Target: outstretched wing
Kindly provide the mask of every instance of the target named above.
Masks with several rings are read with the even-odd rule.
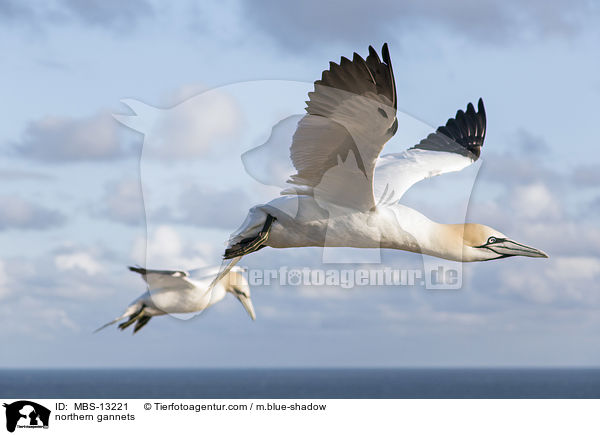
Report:
[[[330,62],[330,68],[322,73],[322,78],[314,83],[314,92],[310,92],[306,110],[308,114],[299,121],[290,149],[291,159],[297,171],[288,181],[293,187],[284,190],[281,194],[308,194],[336,204],[369,210],[375,205],[372,186],[375,164],[384,144],[395,134],[397,127],[396,113],[397,101],[394,77],[388,47],[384,44],[382,50],[383,62],[374,49],[369,46],[369,55],[365,60],[355,52],[352,60],[342,57],[340,65]]]
[[[379,159],[375,171],[374,189],[378,204],[384,205],[397,202],[412,185],[424,179],[446,173],[460,171],[474,162],[479,158],[485,137],[486,129],[486,116],[483,101],[479,99],[477,112],[471,102],[467,106],[466,112],[459,109],[454,118],[449,119],[445,126],[441,126],[413,147],[401,153],[383,155]]]
[[[141,267],[134,267],[130,266],[129,269],[134,272],[139,273],[146,282],[151,290],[158,289],[173,289],[177,290],[194,289],[195,285],[188,280],[189,274],[185,271],[159,270],[148,269]]]

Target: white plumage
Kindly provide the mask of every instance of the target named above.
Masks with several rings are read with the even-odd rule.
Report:
[[[193,313],[202,311],[222,300],[228,293],[232,293],[242,304],[253,320],[255,319],[255,313],[250,297],[250,288],[241,268],[234,268],[209,291],[209,286],[219,271],[216,267],[199,269],[189,272],[185,271],[151,270],[139,267],[130,267],[129,269],[141,275],[148,285],[148,291],[141,295],[130,304],[122,315],[99,328],[96,332],[122,320],[129,319],[119,325],[120,329],[124,329],[136,322],[134,333],[138,331],[153,317],[173,313]]]
[[[383,44],[383,62],[374,49],[369,46],[369,56],[365,59],[355,53],[352,60],[342,57],[340,65],[330,62],[330,66],[315,83],[315,90],[309,94],[305,116],[299,120],[290,148],[290,157],[297,172],[288,179],[290,186],[282,191],[282,195],[265,204],[252,207],[242,226],[231,236],[224,257],[227,262],[213,284],[245,255],[267,246],[275,248],[313,246],[397,249],[426,254],[456,261],[483,261],[513,256],[548,257],[543,251],[512,241],[495,229],[479,224],[448,224],[435,222],[418,212],[399,203],[405,192],[418,181],[445,173],[462,170],[478,159],[484,142],[487,122],[483,100],[479,100],[477,109],[471,104],[417,144],[401,153],[380,155],[386,142],[395,134],[398,127],[396,86],[387,44]]]

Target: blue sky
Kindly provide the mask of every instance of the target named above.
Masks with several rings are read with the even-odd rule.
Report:
[[[600,156],[595,128],[600,122],[599,6],[590,1],[426,1],[415,7],[411,2],[302,2],[293,6],[269,0],[159,3],[147,0],[90,2],[63,0],[45,3],[4,1],[0,5],[1,92],[4,109],[0,118],[0,336],[5,344],[0,366],[77,367],[167,366],[210,367],[596,365],[600,362],[599,330],[600,228]],[[136,337],[112,329],[93,336],[90,331],[115,316],[145,288],[143,282],[124,266],[145,261],[146,229],[155,267],[187,267],[218,262],[225,241],[254,203],[267,201],[274,190],[259,184],[241,169],[240,153],[267,140],[273,122],[302,111],[304,93],[330,62],[357,52],[365,56],[369,43],[379,48],[384,41],[390,44],[401,112],[434,128],[480,95],[486,101],[488,132],[480,171],[469,204],[468,221],[488,224],[518,240],[549,252],[550,260],[515,258],[465,266],[463,290],[440,293],[417,288],[304,289],[293,287],[253,287],[257,321],[252,323],[232,297],[189,321],[167,317],[155,319]],[[180,158],[162,162],[145,147],[140,166],[144,137],[113,120],[111,113],[133,114],[120,100],[134,99],[162,109],[175,108],[186,99],[215,88],[224,114],[219,123],[191,131],[203,153],[181,148]],[[261,251],[244,260],[248,267],[314,266],[317,249]],[[434,219],[444,221],[445,213],[434,205],[452,181],[450,174],[415,187],[405,200]],[[412,253],[384,252],[384,263],[398,267],[417,267],[422,260]],[[411,146],[412,131],[401,132],[392,146]],[[432,199],[428,204],[419,199],[421,193]],[[225,178],[223,167],[235,174]]]

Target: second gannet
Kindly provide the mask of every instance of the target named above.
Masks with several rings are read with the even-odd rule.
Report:
[[[209,286],[219,271],[218,268],[202,269],[198,277],[190,278],[190,273],[186,271],[156,270],[147,269],[140,267],[128,267],[131,271],[139,273],[148,285],[148,290],[130,304],[122,315],[93,331],[97,332],[121,320],[128,319],[117,326],[122,330],[135,323],[133,332],[135,333],[148,323],[152,317],[173,313],[193,313],[201,311],[222,300],[227,293],[232,293],[242,304],[253,320],[255,320],[255,313],[251,299],[249,285],[243,274],[241,268],[232,268],[218,284],[209,289]]]

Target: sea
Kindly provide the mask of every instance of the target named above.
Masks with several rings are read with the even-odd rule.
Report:
[[[29,399],[42,398],[198,398],[271,398],[275,399],[298,398],[343,398],[347,399],[358,398],[600,398],[600,368],[476,368],[322,369],[129,369],[0,369],[0,397]]]

